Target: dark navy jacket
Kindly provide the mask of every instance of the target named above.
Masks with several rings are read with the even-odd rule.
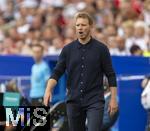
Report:
[[[68,95],[67,101],[74,102],[78,102],[82,100],[85,103],[90,104],[97,101],[102,100],[104,100],[103,81],[103,74],[105,74],[108,78],[109,86],[113,86],[116,87],[116,78],[112,65],[110,54],[108,48],[102,43],[93,38],[91,38],[91,39],[88,43],[84,45],[82,44],[77,40],[74,41],[67,45],[63,48],[58,61],[51,77],[57,81],[66,70],[66,72],[68,77],[67,81]]]

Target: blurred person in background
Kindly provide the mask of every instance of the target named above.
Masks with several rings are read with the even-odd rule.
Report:
[[[130,35],[130,37],[126,38],[126,43],[125,45],[127,50],[130,51],[131,47],[135,45],[139,46],[142,51],[147,51],[148,49],[148,44],[147,42],[149,38],[148,39],[148,35],[146,30],[147,28],[145,27],[147,27],[145,23],[143,22],[145,21],[137,21],[134,23],[134,27],[133,25],[130,20],[130,23],[128,20],[128,22],[123,24],[125,33],[127,37],[127,33],[129,37],[129,33]],[[127,29],[130,27],[131,27],[131,29]],[[131,33],[133,32],[133,34]],[[132,30],[133,28],[133,31]]]
[[[108,47],[111,55],[118,55],[118,50],[116,42],[116,37],[114,36],[110,36],[112,37],[108,37]]]
[[[148,38],[146,44],[147,42],[148,49],[143,52],[143,55],[146,57],[150,57],[150,24],[147,31]]]
[[[138,45],[143,51],[146,51],[148,48],[147,41],[148,37],[146,33],[147,26],[146,25],[144,22],[145,21],[136,21],[134,24],[134,43]]]
[[[121,56],[127,56],[129,54],[126,49],[125,44],[125,38],[124,38],[120,36],[116,36],[116,39],[115,37],[118,51],[118,55]]]
[[[103,32],[102,34],[102,31],[103,29],[99,27],[96,26],[95,30],[94,28],[94,33],[93,33],[95,38],[100,41],[107,45],[107,39],[106,34],[105,36]]]
[[[52,40],[57,37],[60,37],[55,26],[45,26],[42,31],[42,39],[48,42],[49,45],[52,45]]]
[[[143,107],[147,112],[147,122],[145,131],[150,131],[150,75],[146,75],[148,76],[145,76],[141,83],[141,85],[143,89],[143,91],[141,95],[141,103]]]
[[[41,43],[40,44],[43,46],[44,50],[43,54],[44,56],[48,55],[48,53],[49,43],[47,41],[43,40],[39,42]]]
[[[133,7],[133,3],[132,5],[133,1],[134,0],[118,0],[120,1],[119,8],[119,12],[118,10],[119,15],[117,16],[122,17],[122,20],[125,21],[130,19],[133,20],[138,18],[138,14]]]
[[[68,37],[64,39],[64,46],[68,44],[74,40],[75,39],[71,38]]]
[[[61,37],[56,37],[58,38],[54,38],[52,41],[52,45],[50,46],[49,46],[48,50],[48,54],[51,55],[59,55],[62,49],[63,45],[64,45],[63,40]]]
[[[64,34],[65,38],[72,38],[72,39],[76,38],[75,33],[75,29],[71,27],[67,27],[69,28],[66,28],[65,32],[64,30],[65,36]]]
[[[123,22],[121,26],[122,28],[124,37],[128,40],[129,39],[133,40],[131,39],[133,39],[134,27],[134,21],[130,20],[126,20],[128,21]]]
[[[30,94],[31,102],[32,106],[41,106],[42,104],[44,94],[45,90],[46,83],[48,79],[50,74],[50,70],[48,65],[43,59],[43,54],[44,48],[40,44],[36,44],[32,46],[33,55],[34,61],[35,59],[35,63],[32,67],[31,74],[31,87]]]
[[[108,79],[111,92],[111,98],[109,104],[108,110],[111,116],[118,110],[118,105],[116,99],[117,92],[116,83],[116,77],[112,67],[110,55],[108,48],[102,43],[98,41],[91,36],[93,24],[93,20],[89,14],[85,12],[80,12],[75,15],[75,23],[76,33],[77,39],[73,41],[67,45],[63,48],[56,66],[52,75],[48,81],[47,86],[45,92],[44,100],[44,104],[47,106],[52,99],[52,95],[53,89],[56,85],[59,79],[66,70],[68,78],[67,85],[67,99],[66,103],[68,120],[69,126],[69,131],[86,131],[85,122],[87,117],[88,124],[87,125],[88,131],[99,131],[101,130],[104,108],[104,100],[103,79],[103,74],[107,74],[106,75]]]
[[[144,0],[144,2],[143,6],[144,4],[142,13],[144,17],[144,21],[148,27],[149,25],[150,27],[150,0]]]
[[[138,45],[134,44],[133,44],[130,49],[130,51],[131,55],[136,56],[142,56],[143,55],[143,51],[142,50]]]
[[[104,35],[108,36],[106,37],[116,36],[117,34],[117,29],[116,31],[117,27],[116,29],[115,25],[109,25],[104,29],[103,30]]]
[[[120,35],[125,37],[125,47],[128,52],[129,53],[130,53],[130,49],[129,45],[133,45],[132,44],[134,41],[134,21],[130,20],[126,20],[128,21],[123,22],[120,28],[121,28],[123,33],[121,34],[123,35]]]
[[[114,14],[114,9],[112,8],[113,6],[113,1],[107,0],[102,0],[98,1],[95,1],[96,11],[95,10],[96,14],[95,12],[96,16],[95,14],[96,19],[96,23],[98,27],[103,28],[108,27],[106,26],[114,24],[114,17],[113,12]]]
[[[96,39],[104,43],[104,45],[105,43],[107,47],[108,46],[107,43],[107,37],[102,33],[97,33],[95,37],[96,37]]]

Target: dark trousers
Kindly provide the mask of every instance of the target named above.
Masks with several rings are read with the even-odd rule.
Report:
[[[80,104],[72,103],[67,103],[67,112],[69,128],[69,131],[101,131],[103,117],[104,107],[103,103],[99,102],[95,102],[97,103],[91,104],[89,105],[84,107],[83,105],[83,108]],[[87,128],[85,123],[86,122],[87,119]]]

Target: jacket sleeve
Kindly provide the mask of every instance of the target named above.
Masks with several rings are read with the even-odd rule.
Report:
[[[62,76],[66,69],[66,52],[67,54],[65,47],[64,47],[61,52],[58,59],[57,63],[54,69],[50,78],[55,79],[57,82],[61,76]]]
[[[111,87],[117,87],[116,76],[116,75],[113,69],[112,64],[110,53],[107,47],[105,45],[103,49],[102,52],[103,50],[102,55],[102,68],[105,75],[107,76],[109,85]]]

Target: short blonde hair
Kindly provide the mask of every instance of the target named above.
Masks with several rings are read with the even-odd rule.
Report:
[[[123,22],[122,26],[124,27],[122,28],[133,28],[134,26],[134,22],[132,20],[128,20],[124,22]]]
[[[79,12],[75,14],[75,21],[79,18],[83,18],[88,20],[89,21],[89,25],[93,25],[94,22],[93,21],[92,17],[86,12]]]

